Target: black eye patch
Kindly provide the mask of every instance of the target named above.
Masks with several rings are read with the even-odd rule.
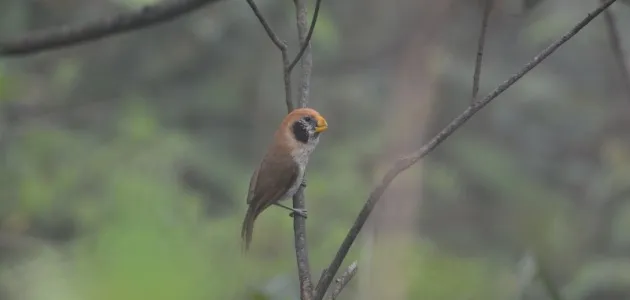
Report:
[[[304,143],[308,143],[309,137],[309,133],[307,127],[307,125],[302,122],[298,121],[293,124],[292,129],[293,134],[297,141]]]

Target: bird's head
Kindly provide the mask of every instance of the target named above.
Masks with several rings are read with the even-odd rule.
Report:
[[[284,118],[281,128],[287,132],[291,138],[295,140],[299,144],[310,144],[317,141],[321,132],[326,131],[328,127],[326,120],[315,110],[310,108],[300,108],[294,110]]]

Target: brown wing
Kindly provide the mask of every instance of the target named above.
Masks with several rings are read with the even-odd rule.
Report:
[[[247,204],[250,204],[252,199],[254,195],[254,190],[256,185],[258,173],[258,168],[256,168],[251,177],[250,180],[248,193],[246,201]]]
[[[259,168],[255,171],[250,180],[250,185],[247,200],[249,207],[242,225],[242,230],[241,235],[245,244],[245,249],[248,249],[250,243],[252,238],[254,222],[260,213],[275,202],[279,201],[296,181],[299,173],[299,166],[295,163],[291,157],[273,156],[264,158]]]
[[[299,174],[299,167],[289,155],[283,156],[278,155],[274,156],[265,157],[260,167],[256,173],[256,178],[254,181],[252,194],[249,198],[250,203],[260,204],[264,203],[265,207],[270,205],[279,200],[294,184]]]

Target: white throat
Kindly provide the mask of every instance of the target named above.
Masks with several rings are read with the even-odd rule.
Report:
[[[296,163],[299,165],[301,170],[303,171],[308,163],[310,155],[313,151],[317,145],[319,141],[319,137],[311,139],[308,143],[301,145],[291,152],[291,155]]]

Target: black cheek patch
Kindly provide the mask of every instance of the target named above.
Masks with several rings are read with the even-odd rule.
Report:
[[[297,141],[304,143],[308,143],[309,138],[309,134],[307,130],[302,123],[298,121],[293,124],[292,129],[294,135]]]

